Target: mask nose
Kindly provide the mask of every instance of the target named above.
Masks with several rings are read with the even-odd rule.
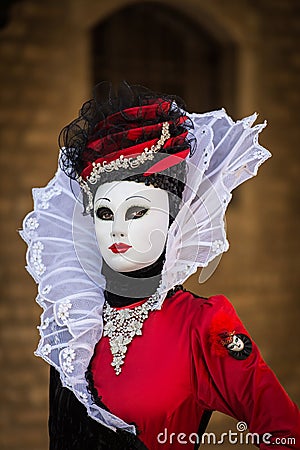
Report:
[[[125,223],[120,218],[116,218],[113,223],[111,232],[111,236],[114,240],[123,238],[127,238],[128,234],[127,231],[127,227]]]

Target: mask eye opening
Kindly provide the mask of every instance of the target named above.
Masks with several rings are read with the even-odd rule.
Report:
[[[125,219],[126,221],[131,220],[135,220],[141,218],[145,215],[146,215],[149,210],[149,208],[135,205],[134,206],[130,206],[126,212],[125,217]]]
[[[106,221],[115,219],[114,218],[114,215],[110,208],[102,206],[98,207],[97,207],[95,211],[95,214],[98,219]]]

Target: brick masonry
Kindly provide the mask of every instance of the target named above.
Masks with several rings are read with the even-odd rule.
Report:
[[[39,339],[36,327],[40,310],[34,302],[37,287],[24,270],[25,246],[16,234],[24,215],[32,208],[30,190],[32,186],[43,186],[54,174],[57,161],[57,132],[74,117],[82,102],[89,96],[91,75],[88,47],[89,27],[108,13],[130,2],[110,1],[54,0],[50,2],[34,0],[24,0],[13,5],[9,22],[0,32],[0,64],[1,196],[1,296],[0,311],[1,333],[1,420],[0,447],[4,450],[43,450],[47,448],[47,393],[48,369],[45,363],[33,357],[32,353]],[[265,358],[295,401],[300,400],[299,383],[299,309],[297,296],[299,288],[299,175],[298,129],[300,100],[299,78],[300,72],[299,44],[300,32],[299,24],[300,6],[298,0],[216,0],[212,2],[188,0],[185,9],[201,22],[204,16],[213,27],[230,32],[238,45],[241,65],[236,69],[238,98],[237,114],[250,114],[254,108],[270,122],[260,141],[272,151],[273,157],[261,170],[258,178],[247,183],[240,188],[235,206],[227,214],[228,231],[231,250],[224,256],[215,274],[204,285],[198,286],[193,278],[187,286],[204,296],[222,292],[229,297],[260,347]],[[221,415],[216,415],[210,428],[223,431],[235,423]]]

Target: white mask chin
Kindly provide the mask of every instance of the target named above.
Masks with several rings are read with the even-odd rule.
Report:
[[[98,243],[103,259],[114,270],[120,272],[129,272],[149,266],[157,260],[162,253],[165,246],[169,223],[169,201],[167,191],[132,181],[116,181],[100,185],[95,195],[94,204],[95,230]]]

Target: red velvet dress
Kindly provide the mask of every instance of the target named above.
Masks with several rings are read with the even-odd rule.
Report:
[[[166,299],[161,310],[150,313],[143,326],[143,335],[134,338],[128,348],[121,374],[116,375],[111,365],[112,359],[108,338],[103,337],[97,345],[92,363],[92,370],[95,387],[104,404],[115,414],[128,423],[134,422],[140,432],[139,437],[150,450],[173,448],[174,449],[193,449],[200,420],[205,410],[217,410],[247,423],[249,430],[258,434],[271,433],[273,441],[278,436],[293,437],[297,439],[296,445],[276,445],[277,449],[290,447],[296,449],[300,444],[300,422],[298,408],[288,397],[275,376],[262,359],[256,345],[252,342],[252,351],[243,359],[238,359],[229,352],[222,339],[232,333],[245,336],[251,344],[248,334],[229,301],[222,295],[213,296],[208,299],[194,297],[190,292],[178,291],[171,297]],[[274,446],[261,443],[260,449],[274,448]]]

